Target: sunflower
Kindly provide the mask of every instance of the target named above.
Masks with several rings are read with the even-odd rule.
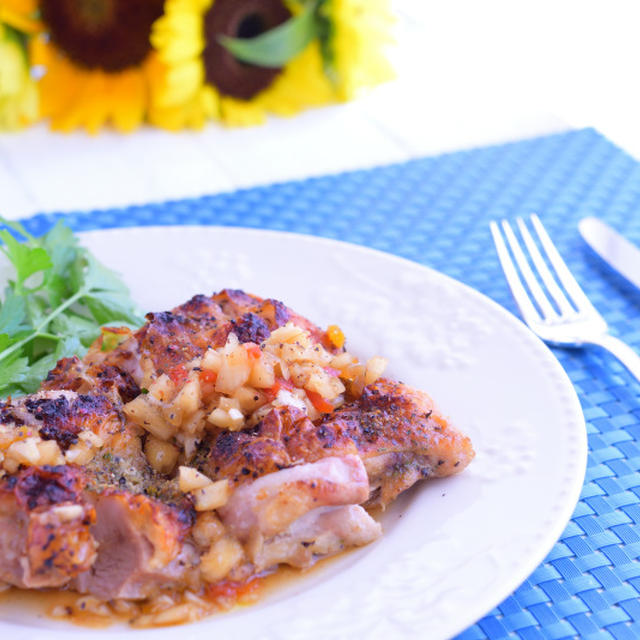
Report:
[[[152,24],[162,13],[164,0],[39,0],[41,15],[47,35],[38,37],[34,51],[34,62],[44,68],[44,74],[40,80],[41,114],[50,119],[53,129],[67,131],[84,126],[89,132],[95,133],[108,122],[123,132],[133,130],[143,122],[147,114],[150,95],[153,89],[155,61],[149,38]]]
[[[201,126],[207,118],[212,117],[230,125],[251,125],[263,122],[267,113],[293,115],[306,108],[352,97],[357,87],[378,81],[387,72],[380,74],[380,35],[376,21],[367,18],[369,0],[320,0],[317,14],[319,35],[281,67],[268,67],[244,62],[236,58],[219,40],[221,35],[236,38],[254,38],[282,25],[304,9],[302,2],[291,0],[167,0],[164,15],[154,24],[151,39],[160,60],[156,86],[159,90],[153,97],[150,118],[153,124],[173,129],[189,126]],[[379,19],[386,27],[388,14],[385,10]],[[377,5],[383,6],[387,0],[372,0]]]
[[[3,0],[0,10],[0,130],[14,130],[32,123],[38,116],[38,99],[36,86],[30,74],[27,50],[28,43],[26,34],[39,28],[38,22],[34,19],[35,9],[35,0]]]
[[[319,12],[324,25],[324,35],[321,39],[327,71],[332,77],[336,98],[343,101],[353,99],[362,88],[373,86],[392,79],[394,74],[385,54],[386,47],[391,43],[390,26],[393,22],[388,0],[326,0],[321,4]]]

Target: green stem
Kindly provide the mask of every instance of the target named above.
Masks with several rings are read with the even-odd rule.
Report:
[[[75,293],[75,294],[60,305],[35,328],[33,333],[14,344],[9,347],[0,354],[0,362],[8,356],[22,347],[40,335],[43,335],[42,331],[52,320],[78,300],[87,294],[88,288],[84,288]]]

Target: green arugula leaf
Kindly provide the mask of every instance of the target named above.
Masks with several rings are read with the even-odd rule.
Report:
[[[280,25],[253,38],[234,38],[224,35],[218,37],[219,43],[231,53],[238,60],[258,66],[273,68],[281,67],[304,50],[311,41],[317,36],[316,15],[317,2],[309,2],[298,15],[294,16]]]

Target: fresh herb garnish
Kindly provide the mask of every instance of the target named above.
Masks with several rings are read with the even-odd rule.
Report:
[[[1,251],[6,255],[14,269],[14,278],[8,281],[0,307],[0,397],[20,395],[33,392],[59,359],[73,355],[83,355],[90,344],[98,337],[103,326],[110,323],[138,327],[144,322],[129,297],[129,291],[118,275],[103,265],[86,249],[81,246],[71,230],[60,221],[43,236],[34,237],[19,223],[0,218],[0,223],[15,233],[0,229]]]

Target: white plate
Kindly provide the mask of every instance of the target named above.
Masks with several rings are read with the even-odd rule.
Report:
[[[533,571],[561,534],[580,493],[586,464],[586,430],[580,406],[571,383],[551,352],[514,317],[479,293],[432,270],[386,254],[343,243],[284,233],[217,227],[159,227],[100,231],[83,234],[86,243],[104,262],[123,273],[135,299],[145,310],[165,310],[198,293],[210,293],[225,287],[242,288],[262,296],[278,298],[321,325],[337,323],[345,330],[350,350],[364,358],[378,353],[390,359],[389,375],[428,391],[457,426],[471,436],[478,455],[467,470],[453,478],[422,483],[402,496],[383,517],[384,536],[376,543],[345,555],[272,592],[258,604],[183,627],[143,631],[118,627],[90,632],[102,638],[300,638],[446,638],[460,632],[501,602]],[[0,637],[58,640],[89,636],[87,631],[7,606],[1,612]]]

